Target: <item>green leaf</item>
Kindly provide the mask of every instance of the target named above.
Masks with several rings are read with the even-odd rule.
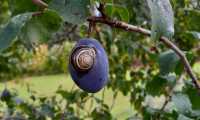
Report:
[[[164,52],[159,55],[159,61],[158,59],[159,63],[160,73],[161,75],[165,75],[169,74],[169,73],[174,71],[177,64],[180,59],[176,54],[174,51],[170,50],[169,50],[165,52]]]
[[[122,21],[129,22],[129,13],[128,9],[124,8],[126,7],[120,6],[114,6],[114,9],[117,14],[119,14],[120,17]]]
[[[189,113],[192,109],[192,105],[188,96],[184,94],[178,93],[177,93],[172,96],[172,100],[176,107],[178,112],[182,113],[183,114]]]
[[[78,24],[82,23],[86,20],[87,14],[87,10],[88,10],[87,6],[89,5],[90,1],[88,0],[52,0],[49,5],[49,8],[55,10],[64,20],[65,21],[66,21],[73,24]]]
[[[171,87],[171,88],[175,86],[176,84],[176,75],[168,75],[164,76],[160,76],[167,81],[167,85]]]
[[[194,31],[188,31],[187,33],[192,35],[195,39],[200,40],[200,32]]]
[[[171,4],[169,0],[147,0],[148,5],[150,9],[151,17],[151,21],[152,25],[151,30],[151,36],[152,40],[157,40],[162,36],[164,36],[170,39],[171,40],[174,34],[174,15],[173,10]]]
[[[160,77],[161,76],[156,76],[152,79],[154,80],[149,81],[146,86],[147,92],[152,95],[155,96],[155,95],[159,95],[165,92],[164,86],[165,87],[167,83],[167,79],[166,81],[165,79]]]
[[[62,21],[58,14],[55,11],[47,10],[41,15],[40,16],[36,16],[29,21],[23,29],[20,35],[21,40],[28,44],[33,43],[37,43],[35,44],[47,42],[51,38],[52,34],[53,33],[59,29],[61,25]]]
[[[187,83],[187,89],[186,87],[185,91],[189,97],[191,101],[192,105],[193,110],[194,109],[196,109],[200,110],[200,106],[199,101],[200,101],[200,97],[198,93],[198,90],[194,87],[192,85],[188,85]]]
[[[54,31],[54,32],[58,30],[60,28],[61,24],[61,19],[57,13],[53,11],[49,10],[47,11],[45,11],[42,15],[37,17],[38,21],[42,24],[43,24],[44,27],[50,31]]]
[[[173,112],[162,112],[162,117],[163,115],[162,120],[177,120],[178,116],[178,113],[175,111],[171,111]]]
[[[194,116],[199,117],[200,115],[200,110],[192,110],[191,112],[191,116],[193,116],[196,117]]]
[[[6,49],[12,42],[17,36],[20,32],[22,28],[28,20],[30,20],[32,16],[32,13],[23,13],[25,14],[21,14],[13,17],[4,29],[1,31],[0,36],[0,50]]]
[[[200,71],[199,73],[200,69],[200,62],[196,62],[193,66],[193,68],[194,72],[198,75],[196,76],[200,76]]]
[[[21,14],[26,12],[37,11],[38,8],[37,7],[35,4],[33,4],[31,0],[20,0],[20,3],[19,0],[8,0],[9,7],[10,9],[9,10],[11,11],[12,15],[14,15]]]
[[[187,117],[181,114],[179,115],[177,120],[194,120],[192,119]]]
[[[117,16],[118,15],[121,20],[125,22],[129,22],[129,13],[128,9],[123,6],[119,5],[115,5],[112,3],[107,3],[105,7],[106,16],[107,15],[111,17],[113,17],[115,14]]]
[[[183,12],[187,13],[184,17],[186,21],[187,19],[187,23],[186,26],[187,26],[189,30],[198,31],[200,31],[200,21],[199,23],[200,15],[200,11],[198,10],[189,10],[187,9]]]
[[[114,11],[113,7],[113,3],[106,3],[105,7],[105,11],[106,15],[110,16],[111,18],[113,15],[113,11]]]

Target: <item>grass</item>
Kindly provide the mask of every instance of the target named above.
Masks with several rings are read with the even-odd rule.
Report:
[[[36,91],[39,95],[44,96],[50,96],[55,94],[55,92],[59,86],[63,86],[61,87],[69,91],[71,89],[74,83],[68,75],[60,74],[61,75],[56,75],[38,76],[31,76],[24,78],[19,78],[15,80],[10,81],[7,83],[7,87],[10,89],[16,89],[18,92],[20,97],[26,99],[28,96],[29,95],[27,91],[27,85],[29,85],[31,89],[32,90]],[[131,106],[129,102],[129,98],[120,94],[119,94],[116,100],[115,105],[111,112],[116,118],[120,119],[124,119],[133,114],[133,112]],[[109,105],[111,105],[112,101],[113,92],[110,90],[106,90],[105,93],[105,102]],[[2,83],[0,83],[0,91],[2,91],[3,90],[5,85]],[[98,92],[100,93],[94,94],[98,97],[101,97],[102,95],[102,91]]]

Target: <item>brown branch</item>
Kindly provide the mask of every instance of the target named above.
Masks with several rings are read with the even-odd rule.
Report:
[[[34,12],[32,15],[33,17],[42,15],[44,12],[45,11],[36,11],[38,12]]]
[[[48,7],[48,4],[41,0],[32,0],[33,3],[38,6],[42,8],[43,9]]]
[[[106,24],[110,26],[115,28],[119,28],[124,30],[126,31],[135,32],[143,34],[147,36],[150,36],[151,35],[151,31],[143,28],[141,27],[136,26],[126,23],[122,21],[112,20],[106,18],[96,17],[90,17],[87,19],[89,22],[93,22]],[[199,83],[197,78],[192,71],[192,69],[185,55],[175,44],[165,37],[161,37],[160,40],[161,41],[171,49],[179,56],[181,60],[184,65],[186,71],[191,78],[193,83],[194,83],[195,87],[199,90],[200,93],[200,83]]]
[[[177,85],[181,83],[179,82],[182,82],[184,78],[184,73],[182,73],[179,78],[180,79],[176,80],[176,84],[172,87],[174,88],[169,88],[167,92],[167,96],[166,100],[161,109],[161,111],[165,111],[164,110],[169,102],[170,102],[172,97],[173,93],[174,92]]]
[[[180,79],[176,80],[176,82],[174,86],[172,87],[168,87],[167,91],[165,92],[167,92],[166,99],[163,105],[160,110],[161,111],[163,111],[164,112],[166,107],[167,107],[168,104],[171,100],[175,89],[177,85],[181,82],[182,82],[182,81],[184,77],[184,73],[182,73],[179,78]],[[157,116],[158,120],[162,119],[159,117],[161,117],[161,113],[159,112]]]

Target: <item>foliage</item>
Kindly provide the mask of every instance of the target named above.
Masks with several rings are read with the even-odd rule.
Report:
[[[67,69],[68,63],[66,62],[68,58],[65,56],[68,56],[70,52],[70,48],[72,48],[73,43],[66,42],[59,46],[55,46],[49,49],[47,45],[43,44],[36,46],[30,50],[29,50],[19,41],[20,42],[16,42],[10,47],[2,53],[0,53],[0,59],[1,57],[0,64],[0,71],[1,69],[0,76],[0,81],[2,82],[11,79],[15,77],[22,77],[28,75],[38,75],[49,74],[64,73],[68,73]]]
[[[108,89],[114,90],[113,101],[114,101],[118,93],[128,96],[132,107],[135,113],[125,119],[137,119],[152,120],[156,119],[175,120],[200,119],[200,107],[199,103],[200,99],[197,89],[195,89],[190,79],[183,71],[183,66],[178,58],[172,51],[168,51],[166,47],[159,43],[157,44],[149,38],[143,36],[137,33],[126,32],[103,25],[97,24],[97,31],[93,31],[91,35],[100,41],[106,50],[109,58],[110,71]],[[67,70],[67,59],[70,50],[75,41],[81,37],[86,37],[88,26],[86,18],[90,16],[88,12],[88,4],[92,4],[95,0],[86,0],[82,1],[78,0],[71,1],[65,0],[44,0],[49,3],[49,7],[43,14],[24,18],[28,13],[28,16],[41,9],[27,0],[21,0],[22,2],[15,0],[1,0],[0,5],[0,15],[0,47],[5,49],[0,49],[0,75],[2,79],[11,76],[22,75],[26,73],[33,74],[35,70],[39,73],[46,73],[46,71],[62,72]],[[10,116],[13,119],[17,118],[24,119],[52,119],[56,120],[65,119],[103,119],[108,120],[117,118],[111,114],[112,105],[108,105],[104,103],[103,99],[96,98],[93,94],[89,94],[79,90],[74,90],[68,91],[58,88],[57,92],[54,96],[48,97],[38,97],[35,93],[30,91],[30,99],[26,101],[19,98],[15,92],[11,91],[9,99],[2,99],[0,103],[0,118],[9,119]],[[171,0],[172,5],[175,15],[175,34],[173,42],[182,49],[184,50],[191,64],[199,64],[199,42],[200,26],[199,22],[200,16],[200,8],[198,0]],[[105,4],[105,13],[111,18],[125,21],[135,25],[141,26],[145,28],[150,28],[151,23],[149,11],[146,0],[104,0]],[[34,60],[39,62],[42,66],[23,66],[24,64]],[[88,110],[85,106],[89,101],[93,101],[97,103]],[[57,50],[53,51],[61,46],[60,53]],[[3,44],[5,41],[13,44]],[[63,47],[66,43],[70,46]],[[61,45],[56,43],[62,43]]]

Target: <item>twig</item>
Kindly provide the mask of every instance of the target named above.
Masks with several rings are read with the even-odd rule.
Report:
[[[88,117],[89,115],[92,111],[92,110],[94,103],[94,98],[92,97],[94,97],[92,93],[91,96],[89,97],[91,97],[90,101],[89,110],[87,110],[91,112],[88,112]]]
[[[116,91],[114,91],[112,99],[112,103],[110,107],[110,110],[112,110],[115,105],[117,94],[118,96],[118,92]]]
[[[176,82],[176,84],[172,87],[171,87],[167,90],[167,94],[166,99],[163,105],[160,110],[161,112],[164,111],[169,102],[171,101],[173,93],[174,93],[174,89],[175,89],[177,84],[180,84],[178,83],[182,81],[184,77],[184,73],[182,73],[179,78]],[[161,113],[159,113],[157,117],[159,120],[161,116]]]
[[[42,15],[44,12],[45,11],[36,11],[38,12],[34,12],[32,15],[33,17]]]
[[[164,111],[164,110],[169,102],[171,101],[171,98],[173,93],[173,89],[170,89],[168,94],[167,95],[166,99],[161,109],[160,110],[160,111]]]
[[[33,3],[38,6],[42,8],[43,9],[47,8],[48,6],[49,5],[41,0],[32,0]]]
[[[89,22],[93,22],[106,24],[110,26],[115,28],[119,28],[124,30],[126,31],[135,32],[143,34],[147,36],[150,36],[151,32],[150,30],[142,28],[142,27],[135,26],[124,22],[123,21],[111,20],[106,18],[96,17],[90,17],[87,19]],[[194,83],[195,86],[198,90],[200,93],[200,83],[199,83],[197,78],[192,71],[192,69],[185,55],[175,44],[165,37],[161,37],[160,40],[161,41],[167,46],[171,49],[179,56],[181,60],[184,65],[186,71],[191,78],[193,83]]]
[[[102,98],[102,105],[103,105],[105,97],[105,93],[106,89],[104,88],[103,87],[102,95],[101,100]]]
[[[176,83],[173,88],[170,88],[168,92],[166,100],[161,109],[161,111],[165,111],[164,110],[169,102],[171,101],[171,98],[173,94],[174,90],[175,89],[177,84],[180,84],[178,83],[182,81],[184,77],[184,73],[182,73],[178,80],[177,79]]]

